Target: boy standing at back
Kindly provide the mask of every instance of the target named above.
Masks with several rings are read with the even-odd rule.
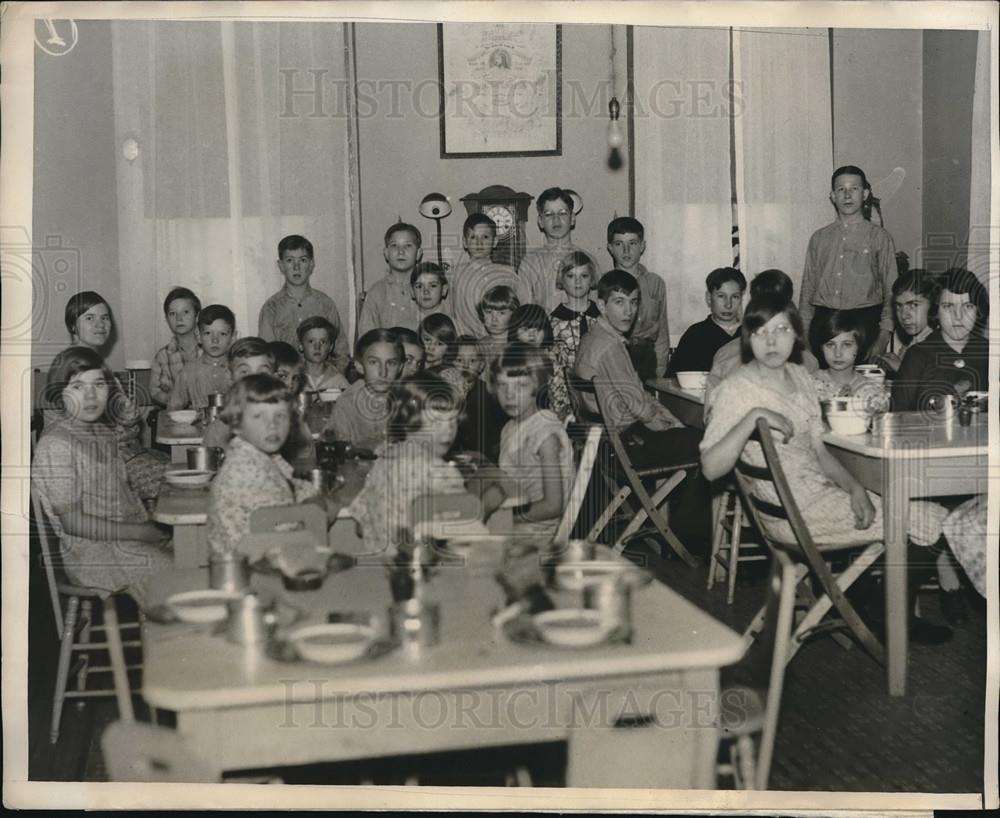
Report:
[[[175,287],[167,294],[163,304],[165,317],[172,334],[171,340],[155,354],[150,371],[150,386],[152,399],[164,405],[168,402],[175,383],[185,365],[197,358],[201,350],[198,342],[197,319],[201,306],[200,300],[189,288]]]
[[[745,278],[741,272],[731,267],[714,269],[706,278],[706,303],[711,312],[705,319],[690,326],[684,333],[670,361],[667,374],[673,376],[678,372],[693,371],[708,372],[711,368],[716,352],[735,337],[740,330],[742,315],[742,299],[747,286]]]
[[[201,409],[207,407],[209,394],[225,393],[231,384],[227,353],[235,335],[235,318],[231,310],[223,305],[213,304],[202,309],[198,315],[199,341],[203,354],[183,366],[166,405],[169,410],[188,408]]]
[[[318,315],[326,318],[337,329],[337,338],[331,357],[335,367],[342,371],[346,369],[349,359],[349,348],[336,305],[328,295],[310,286],[309,282],[315,268],[313,245],[308,239],[295,234],[284,237],[279,243],[277,266],[285,281],[283,287],[264,302],[259,315],[258,336],[267,341],[282,341],[294,347],[298,345],[297,330],[300,323],[307,318]]]
[[[830,199],[837,213],[837,220],[815,232],[809,241],[801,286],[799,308],[807,341],[812,341],[809,330],[813,318],[822,313],[849,311],[854,320],[864,328],[865,338],[859,358],[873,359],[884,352],[894,332],[891,287],[897,275],[894,241],[889,233],[865,218],[863,208],[872,191],[863,171],[855,165],[839,167],[832,175]]]
[[[630,273],[638,281],[641,294],[639,312],[629,339],[630,354],[641,380],[663,375],[667,367],[670,346],[665,283],[660,276],[650,273],[640,261],[646,247],[644,239],[644,227],[640,221],[631,217],[619,217],[610,222],[607,229],[607,249],[613,260],[615,268]]]
[[[523,287],[530,291],[530,301],[526,302],[540,304],[548,314],[564,299],[558,281],[558,269],[563,259],[574,252],[587,252],[572,243],[570,234],[575,226],[574,202],[570,193],[557,187],[544,190],[537,198],[538,226],[544,237],[544,245],[527,250],[518,268],[518,275],[523,281]]]
[[[417,227],[404,223],[398,223],[389,227],[384,236],[384,256],[389,268],[388,274],[373,285],[367,292],[359,319],[358,332],[359,338],[374,329],[387,329],[400,326],[417,331],[419,324],[419,309],[414,299],[410,281],[411,275],[422,256],[422,235]]]

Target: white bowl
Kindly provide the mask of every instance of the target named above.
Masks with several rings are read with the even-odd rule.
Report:
[[[579,591],[590,585],[598,583],[605,580],[619,578],[627,584],[634,586],[643,584],[652,577],[648,573],[638,570],[632,565],[623,563],[619,561],[595,561],[588,563],[562,564],[555,567],[555,580],[557,587],[565,590]]]
[[[189,425],[194,423],[198,416],[197,410],[191,409],[187,409],[183,410],[172,410],[167,412],[169,419],[175,423]]]
[[[677,380],[681,388],[688,391],[702,391],[706,389],[708,372],[702,371],[682,371],[676,373]]]
[[[612,624],[604,621],[599,611],[584,609],[560,609],[547,611],[537,614],[533,618],[534,625],[544,641],[554,645],[570,647],[583,647],[596,645],[606,640],[612,628]]]
[[[334,402],[339,398],[343,391],[342,389],[336,388],[331,388],[329,389],[323,390],[318,393],[320,402]]]
[[[862,435],[866,433],[868,422],[867,416],[863,414],[850,412],[829,412],[827,415],[827,420],[833,433],[846,436]]]
[[[303,627],[290,634],[289,639],[303,659],[319,663],[334,664],[356,660],[365,654],[374,639],[374,630],[370,625],[343,623],[320,624]]]
[[[203,589],[174,594],[165,600],[167,606],[179,620],[186,623],[201,624],[220,622],[228,616],[228,603],[236,596],[231,592],[212,589]]]
[[[212,479],[216,472],[205,470],[198,470],[186,469],[184,470],[178,470],[168,471],[164,473],[164,479],[170,485],[180,487],[199,487],[207,485]]]

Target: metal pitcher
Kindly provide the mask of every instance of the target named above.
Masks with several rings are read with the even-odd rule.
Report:
[[[273,602],[265,606],[256,594],[251,593],[228,602],[228,623],[226,629],[226,640],[239,645],[254,645],[266,642],[277,625],[278,619]]]

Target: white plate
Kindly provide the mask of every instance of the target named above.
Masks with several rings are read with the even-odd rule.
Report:
[[[182,622],[199,624],[220,622],[228,616],[228,602],[238,596],[230,592],[212,589],[203,589],[178,593],[167,598],[165,602],[168,607]]]
[[[167,414],[171,421],[178,424],[190,425],[194,423],[198,416],[197,410],[176,410],[168,411]]]
[[[624,577],[626,582],[634,587],[645,584],[652,578],[648,573],[641,571],[630,565],[624,565],[619,562],[605,561],[596,561],[588,563],[564,564],[555,567],[555,579],[558,587],[565,590],[580,591],[587,586],[605,580]]]
[[[366,653],[374,639],[374,631],[370,626],[350,623],[332,623],[307,626],[299,629],[290,634],[288,638],[303,659],[323,664],[336,664],[356,660]]]
[[[203,470],[175,470],[165,472],[164,478],[168,484],[180,487],[198,487],[207,485],[211,480],[215,473],[211,471]]]
[[[596,645],[606,640],[612,628],[603,621],[600,612],[586,609],[562,609],[543,612],[535,615],[533,619],[536,628],[544,641],[554,645],[572,647],[583,647]]]

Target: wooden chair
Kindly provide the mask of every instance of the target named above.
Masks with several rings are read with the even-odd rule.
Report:
[[[613,544],[614,551],[621,553],[631,540],[646,536],[650,532],[642,530],[648,519],[656,532],[686,564],[693,567],[698,563],[672,531],[665,515],[660,509],[669,495],[685,478],[689,470],[698,466],[697,462],[639,467],[634,465],[624,438],[629,432],[608,425],[605,421],[606,411],[592,382],[570,375],[568,380],[578,418],[600,423],[606,432],[611,447],[609,469],[605,470],[605,478],[615,489],[614,496],[591,530],[589,538],[596,538],[622,505],[632,498],[638,500],[639,507],[626,527]],[[596,415],[581,398],[587,394],[599,408]],[[651,494],[647,489],[643,481],[662,481]]]
[[[128,675],[129,670],[141,669],[142,664],[126,665],[123,647],[138,647],[142,644],[136,637],[123,642],[122,631],[135,631],[138,637],[139,622],[119,622],[114,596],[105,590],[75,585],[62,576],[60,554],[55,534],[39,496],[33,490],[31,496],[35,530],[40,546],[57,629],[60,639],[60,649],[53,700],[50,739],[53,744],[58,741],[63,707],[66,699],[108,696],[116,696],[121,721],[130,722],[134,719]],[[111,688],[87,688],[87,682],[92,675],[111,673],[113,684]],[[91,665],[92,653],[105,650],[109,657],[109,665]],[[100,600],[103,616],[99,625],[93,622],[93,601]],[[92,635],[104,633],[105,641],[92,641]],[[70,676],[75,677],[76,689],[69,689]],[[74,654],[78,654],[78,659],[70,665]]]
[[[572,440],[580,442],[577,470],[572,489],[562,516],[553,539],[553,543],[564,543],[569,540],[586,498],[591,477],[598,454],[604,429],[598,424],[569,424],[567,430]]]
[[[819,632],[847,626],[856,639],[877,662],[885,664],[884,648],[861,619],[843,592],[885,551],[880,535],[860,542],[844,543],[814,541],[794,498],[780,462],[770,429],[764,419],[758,422],[754,439],[760,442],[766,465],[761,468],[741,460],[736,464],[735,475],[744,503],[766,545],[774,556],[783,555],[804,567],[802,576],[811,575],[822,589],[822,596],[815,598],[803,582],[803,589],[813,604],[792,633],[787,659],[791,660],[806,638]],[[787,520],[795,539],[786,542],[768,535],[760,515]],[[751,480],[767,481],[773,485],[781,504],[777,505],[757,498],[752,492]],[[845,570],[835,576],[828,563],[828,557],[849,555],[851,551],[858,552]],[[821,623],[831,607],[836,609],[841,619]],[[762,611],[754,620],[758,625],[764,616]]]
[[[743,542],[743,528],[750,526],[750,520],[744,516],[742,501],[733,484],[729,483],[713,497],[713,537],[708,569],[707,589],[711,590],[716,582],[725,580],[727,584],[727,603],[731,605],[734,600],[739,563],[766,560],[768,556],[764,549],[755,543],[750,544],[750,553],[740,553],[748,545]]]
[[[249,532],[239,544],[239,550],[249,556],[251,560],[257,559],[272,549],[305,541],[312,542],[318,547],[327,546],[329,542],[326,513],[324,509],[313,503],[303,503],[283,506],[263,507],[252,512],[249,521]]]

